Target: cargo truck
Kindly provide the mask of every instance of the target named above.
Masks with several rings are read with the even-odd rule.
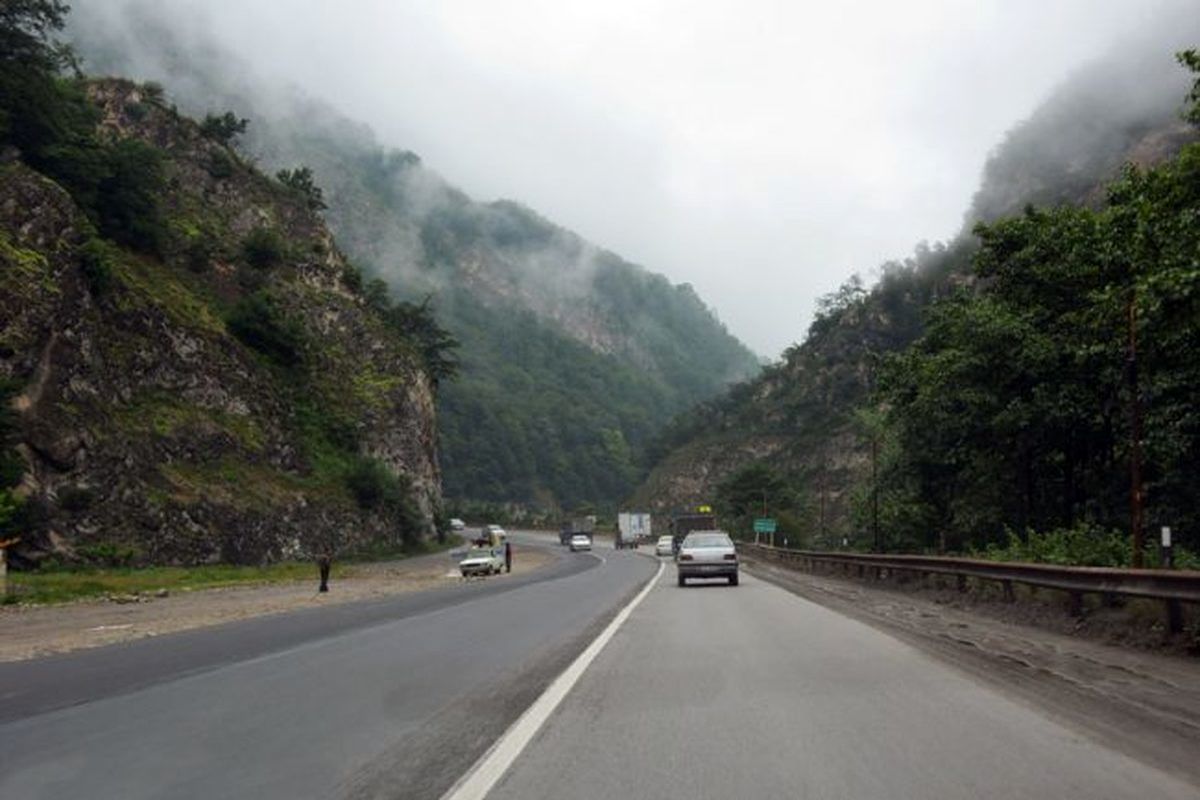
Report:
[[[617,549],[636,548],[641,542],[649,539],[651,535],[651,518],[648,512],[618,512],[618,529],[615,545]]]
[[[586,535],[589,539],[593,538],[595,522],[595,517],[583,517],[575,518],[568,522],[564,523],[560,531],[560,543],[565,546],[569,545],[573,536],[581,534]]]
[[[715,515],[705,506],[702,511],[677,514],[671,519],[670,530],[672,536],[674,553],[678,553],[680,544],[687,534],[693,531],[710,530],[716,530],[718,526]]]

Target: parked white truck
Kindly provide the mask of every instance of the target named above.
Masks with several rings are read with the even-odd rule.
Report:
[[[651,515],[647,512],[618,512],[618,527],[616,545],[617,549],[630,548],[635,548],[643,541],[648,541],[652,535],[651,524]]]

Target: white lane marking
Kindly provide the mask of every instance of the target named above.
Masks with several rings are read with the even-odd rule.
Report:
[[[660,562],[658,570],[634,599],[629,602],[586,649],[549,686],[543,693],[444,796],[441,800],[483,800],[521,753],[628,617],[657,583],[664,569],[664,564]]]

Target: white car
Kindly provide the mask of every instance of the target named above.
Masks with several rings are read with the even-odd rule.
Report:
[[[458,518],[453,518],[448,522],[452,531],[459,532],[465,530],[466,526],[464,521]]]
[[[500,525],[494,524],[489,524],[484,528],[484,533],[490,537],[506,537],[506,532]]]
[[[661,556],[671,556],[673,553],[673,539],[669,534],[658,538],[655,548],[656,555]]]
[[[725,578],[731,586],[739,585],[738,558],[735,545],[726,532],[718,530],[689,532],[681,543],[676,561],[677,567],[677,582],[680,587],[685,587],[687,578]]]
[[[590,551],[592,548],[591,538],[584,534],[574,534],[569,543],[569,547],[572,552],[585,551]]]
[[[469,549],[464,559],[459,562],[459,568],[463,577],[468,577],[474,575],[487,575],[500,574],[504,569],[503,548],[476,548]]]

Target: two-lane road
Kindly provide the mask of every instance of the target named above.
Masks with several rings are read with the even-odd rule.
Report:
[[[219,798],[436,797],[450,786],[653,572],[656,566],[646,557],[609,551],[599,555],[571,554],[540,572],[452,586],[442,590],[264,618],[52,658],[0,665],[0,798]],[[516,535],[516,542],[541,541]]]

